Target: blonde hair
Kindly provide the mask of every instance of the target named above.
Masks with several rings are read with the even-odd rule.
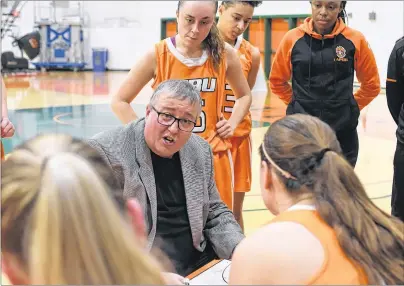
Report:
[[[16,256],[32,284],[74,284],[78,285],[93,284],[163,284],[160,267],[142,248],[127,220],[123,217],[124,203],[123,198],[119,198],[119,189],[113,176],[112,171],[95,150],[81,141],[66,135],[42,135],[29,141],[14,151],[3,165],[2,179],[1,242],[2,252]]]

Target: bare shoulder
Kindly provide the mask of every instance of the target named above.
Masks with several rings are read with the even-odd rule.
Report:
[[[134,70],[140,67],[140,66],[147,65],[150,67],[155,67],[156,65],[156,57],[157,59],[156,53],[156,49],[154,45],[153,47],[147,50],[140,58],[138,62],[133,65],[131,70]]]
[[[230,284],[301,284],[307,281],[320,270],[324,260],[324,251],[322,246],[318,239],[303,226],[293,222],[279,222],[265,226],[249,236],[238,245],[233,256],[230,278]],[[295,273],[295,275],[290,275],[290,273]]]
[[[235,65],[239,64],[239,59],[238,59],[236,51],[230,44],[226,43],[225,42],[225,47],[224,49],[226,57],[226,70],[230,69],[229,68],[229,66],[231,70],[234,66]]]
[[[132,67],[127,76],[125,80],[121,86],[117,94],[121,99],[124,99],[130,102],[135,98],[140,91],[155,75],[157,64],[156,51],[154,47],[143,54]]]
[[[259,66],[260,64],[261,59],[261,55],[260,51],[258,47],[252,46],[251,50],[251,54],[252,62],[253,66]]]
[[[233,59],[237,58],[236,50],[231,45],[227,43],[225,43],[224,49],[226,56],[227,59],[233,60]]]
[[[224,44],[224,48],[226,53],[235,53],[236,51],[231,45],[226,42]]]
[[[252,46],[251,49],[251,54],[254,60],[254,58],[260,58],[261,53],[260,52],[259,48],[254,46]]]

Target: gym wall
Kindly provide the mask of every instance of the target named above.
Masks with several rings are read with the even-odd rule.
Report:
[[[85,1],[85,15],[87,27],[84,32],[87,43],[86,52],[86,60],[90,65],[86,67],[91,69],[91,48],[107,48],[109,52],[109,69],[127,70],[156,42],[160,40],[161,34],[161,18],[174,18],[178,1]],[[395,41],[404,34],[404,1],[348,1],[347,13],[352,14],[348,19],[349,26],[363,32],[375,54],[380,73],[381,80],[383,87],[385,81],[388,57]],[[259,16],[274,15],[295,15],[310,14],[311,11],[309,1],[265,1],[256,11],[255,15]],[[30,32],[34,28],[33,17],[33,2],[29,0],[22,12],[22,17],[15,22],[20,28],[20,35]],[[6,37],[2,42],[2,51],[11,49],[11,39]],[[376,20],[370,20],[368,15],[372,12],[376,12]],[[14,47],[13,52],[19,53]]]

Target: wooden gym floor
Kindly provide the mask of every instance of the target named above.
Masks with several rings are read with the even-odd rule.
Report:
[[[88,138],[101,131],[111,128],[120,124],[109,107],[110,98],[117,90],[127,73],[120,72],[95,73],[91,72],[49,72],[44,74],[40,73],[28,77],[16,76],[5,77],[8,96],[9,115],[16,128],[16,135],[11,139],[3,139],[6,154],[25,140],[43,132],[66,132],[79,137]],[[364,184],[369,195],[376,204],[387,212],[390,212],[391,187],[393,172],[393,158],[395,147],[395,124],[391,117],[387,107],[386,97],[382,92],[363,113],[359,127],[360,149],[358,163],[355,170]],[[252,162],[253,174],[252,190],[246,196],[244,206],[245,231],[247,235],[271,219],[272,215],[266,209],[260,196],[258,147],[270,123],[284,115],[285,106],[280,100],[269,95],[255,96],[252,104],[253,128],[252,132],[253,144],[253,158]],[[138,116],[143,116],[151,89],[147,86],[135,100],[132,105]]]

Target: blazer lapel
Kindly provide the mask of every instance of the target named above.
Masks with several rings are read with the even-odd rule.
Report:
[[[194,158],[199,158],[195,152],[187,143],[180,151],[180,157],[186,198],[188,215],[193,239],[195,248],[200,248],[197,242],[201,242],[201,238],[203,227],[203,222],[204,186],[203,173],[196,170],[202,170],[198,165],[198,160]]]
[[[142,122],[136,126],[135,134],[136,148],[136,158],[138,162],[139,166],[139,174],[147,194],[150,204],[152,219],[152,224],[150,232],[148,236],[148,243],[149,249],[152,245],[155,237],[156,232],[157,218],[157,203],[156,188],[155,179],[151,157],[151,152],[149,148],[146,143],[144,135],[144,118]]]

